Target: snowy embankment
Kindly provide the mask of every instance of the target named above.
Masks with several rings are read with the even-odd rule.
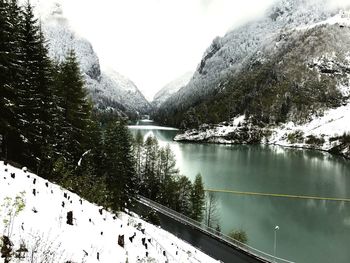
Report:
[[[21,170],[5,164],[1,160],[0,165],[0,256],[11,255],[11,262],[53,262],[57,263],[74,262],[160,262],[216,262],[216,261],[169,233],[140,219],[136,216],[130,216],[124,213],[115,215],[101,208],[82,199],[78,196],[23,169]],[[5,262],[5,258],[0,257],[0,263]]]
[[[271,126],[263,128],[255,127],[245,122],[244,116],[240,116],[234,119],[230,122],[226,122],[210,127],[207,125],[201,126],[199,130],[193,129],[177,135],[174,140],[177,141],[200,142],[231,144],[256,143],[258,138],[259,143],[292,147],[313,149],[337,153],[342,155],[347,158],[350,158],[350,147],[349,142],[342,141],[342,135],[350,133],[350,102],[349,104],[333,109],[326,110],[322,116],[312,116],[310,121],[304,124],[296,124],[291,122],[277,126]]]

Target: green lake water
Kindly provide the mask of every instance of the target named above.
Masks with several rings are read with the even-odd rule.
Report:
[[[155,126],[150,123],[139,123],[140,126],[130,126],[130,130],[134,135],[139,130],[146,137],[151,135],[157,137],[161,145],[169,143],[176,156],[177,164],[180,172],[193,180],[197,172],[202,174],[206,188],[284,194],[329,197],[350,198],[350,161],[321,152],[306,150],[284,148],[276,146],[264,146],[197,144],[172,142],[174,137],[178,131]],[[275,224],[280,227],[277,233],[277,256],[297,262],[342,263],[350,263],[350,203],[333,201],[292,199],[284,198],[236,195],[225,193],[217,193],[220,213],[220,224],[223,232],[227,233],[233,228],[246,230],[249,239],[248,244],[267,253],[273,254],[274,230]]]

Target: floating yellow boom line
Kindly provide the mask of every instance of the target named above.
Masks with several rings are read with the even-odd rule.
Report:
[[[205,189],[205,191],[210,192],[227,193],[241,195],[245,195],[262,196],[275,197],[286,198],[305,199],[321,200],[336,201],[350,202],[350,198],[342,198],[324,197],[308,196],[296,195],[282,194],[266,193],[250,192],[238,191],[230,190],[210,189]]]

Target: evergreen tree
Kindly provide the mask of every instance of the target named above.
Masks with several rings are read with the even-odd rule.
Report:
[[[177,187],[176,192],[176,206],[177,204],[176,211],[177,211],[185,215],[190,216],[192,211],[192,204],[191,200],[192,188],[192,184],[190,180],[185,176],[181,176],[177,179],[176,183]]]
[[[169,144],[164,148],[161,148],[159,151],[157,175],[156,178],[158,179],[160,187],[159,196],[159,201],[168,206],[176,209],[177,205],[176,203],[178,199],[177,200],[175,196],[178,190],[177,186],[181,180],[178,180],[179,171],[176,167],[176,163],[175,156],[171,150]]]
[[[205,205],[205,225],[211,228],[215,227],[219,223],[218,204],[218,200],[216,195],[212,192],[207,192],[206,196]]]
[[[128,207],[132,204],[134,198],[137,193],[136,177],[134,164],[132,144],[131,141],[131,136],[126,125],[123,121],[120,121],[109,124],[106,130],[104,142],[105,159],[104,161],[107,181],[112,192],[113,198],[113,203],[112,208],[115,210],[119,210]]]
[[[59,73],[57,78],[59,107],[60,108],[63,120],[63,124],[60,129],[61,136],[60,141],[61,148],[60,151],[65,157],[68,162],[72,164],[76,164],[86,149],[86,130],[89,124],[91,116],[91,107],[86,97],[86,92],[84,88],[84,83],[76,56],[72,49],[68,54],[65,61],[59,67]]]
[[[40,104],[39,111],[39,124],[38,126],[40,134],[38,136],[40,140],[39,145],[39,152],[37,158],[38,162],[37,169],[38,174],[42,172],[46,174],[50,172],[53,164],[52,161],[55,157],[55,149],[58,142],[56,134],[58,133],[57,126],[61,123],[60,113],[57,108],[54,83],[53,64],[48,55],[48,48],[43,35],[41,28],[39,28],[39,41],[37,67],[38,72],[37,77],[38,91]]]
[[[17,90],[16,83],[18,80],[20,70],[19,45],[18,41],[19,37],[20,9],[15,0],[8,1],[0,0],[0,95],[0,142],[1,144],[0,153],[2,153],[3,157],[13,159],[16,152],[15,142],[18,142],[17,129],[16,125],[18,121],[17,110]]]
[[[144,141],[143,142],[143,137],[140,131],[138,131],[136,135],[136,137],[134,141],[134,147],[135,165],[135,171],[138,177],[138,179],[141,179],[142,160],[142,153]]]
[[[10,105],[14,105],[13,101],[15,96],[14,95],[14,90],[9,84],[10,61],[9,55],[10,43],[10,28],[8,9],[8,5],[7,1],[0,0],[0,90],[1,94],[0,99],[0,133],[1,151],[4,156],[7,157],[7,136],[11,128],[10,120],[13,116]]]
[[[120,143],[123,162],[123,180],[124,186],[122,189],[122,208],[127,207],[127,208],[131,206],[135,197],[138,192],[138,188],[137,179],[135,171],[133,152],[132,141],[132,137],[128,129],[127,125],[128,124],[124,121],[119,122],[118,131],[119,137],[121,141]]]
[[[195,220],[201,222],[203,218],[203,212],[205,203],[205,199],[204,186],[202,180],[202,178],[200,174],[198,174],[195,179],[192,190],[191,198],[192,202],[192,213],[191,217]]]
[[[177,175],[178,175],[179,171],[176,167],[176,161],[175,156],[171,150],[169,144],[167,144],[165,148],[160,150],[159,159],[159,177],[161,182],[165,182],[171,178]]]
[[[151,136],[145,140],[144,160],[143,176],[141,187],[141,192],[147,197],[153,200],[158,201],[159,193],[161,188],[159,179],[157,171],[159,171],[158,166],[157,168],[159,153],[159,147],[157,139]]]
[[[40,39],[38,22],[34,15],[33,9],[31,5],[28,1],[24,7],[23,12],[23,19],[21,25],[19,42],[20,40],[22,63],[22,73],[21,78],[18,84],[18,101],[20,121],[18,123],[23,145],[23,152],[24,158],[22,162],[29,166],[33,163],[37,163],[37,157],[39,153],[40,144],[42,140],[42,132],[40,122],[40,106],[41,102],[40,98],[38,77],[39,73],[39,64],[41,44]]]

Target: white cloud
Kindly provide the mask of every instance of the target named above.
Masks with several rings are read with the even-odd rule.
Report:
[[[265,11],[275,0],[149,0],[31,0],[42,9],[49,10],[55,2],[62,2],[65,15],[70,21],[72,26],[84,37],[91,41],[100,58],[102,67],[110,67],[130,78],[149,99],[166,84],[188,71],[194,71],[205,50],[216,36],[225,34],[229,30],[264,14]],[[309,0],[313,1],[325,1],[329,3],[330,8],[350,7],[350,0]]]
[[[201,58],[203,53],[215,36],[224,34],[231,28],[263,14],[265,10],[274,0],[164,0],[57,0],[63,2],[64,12],[75,29],[83,36],[92,42],[95,50],[99,55],[102,66],[109,66],[130,78],[149,99],[166,84],[184,73],[195,69]],[[45,3],[45,9],[53,0],[40,0]]]
[[[329,3],[330,7],[333,8],[343,8],[341,7],[345,8],[350,7],[350,0],[330,0]]]

